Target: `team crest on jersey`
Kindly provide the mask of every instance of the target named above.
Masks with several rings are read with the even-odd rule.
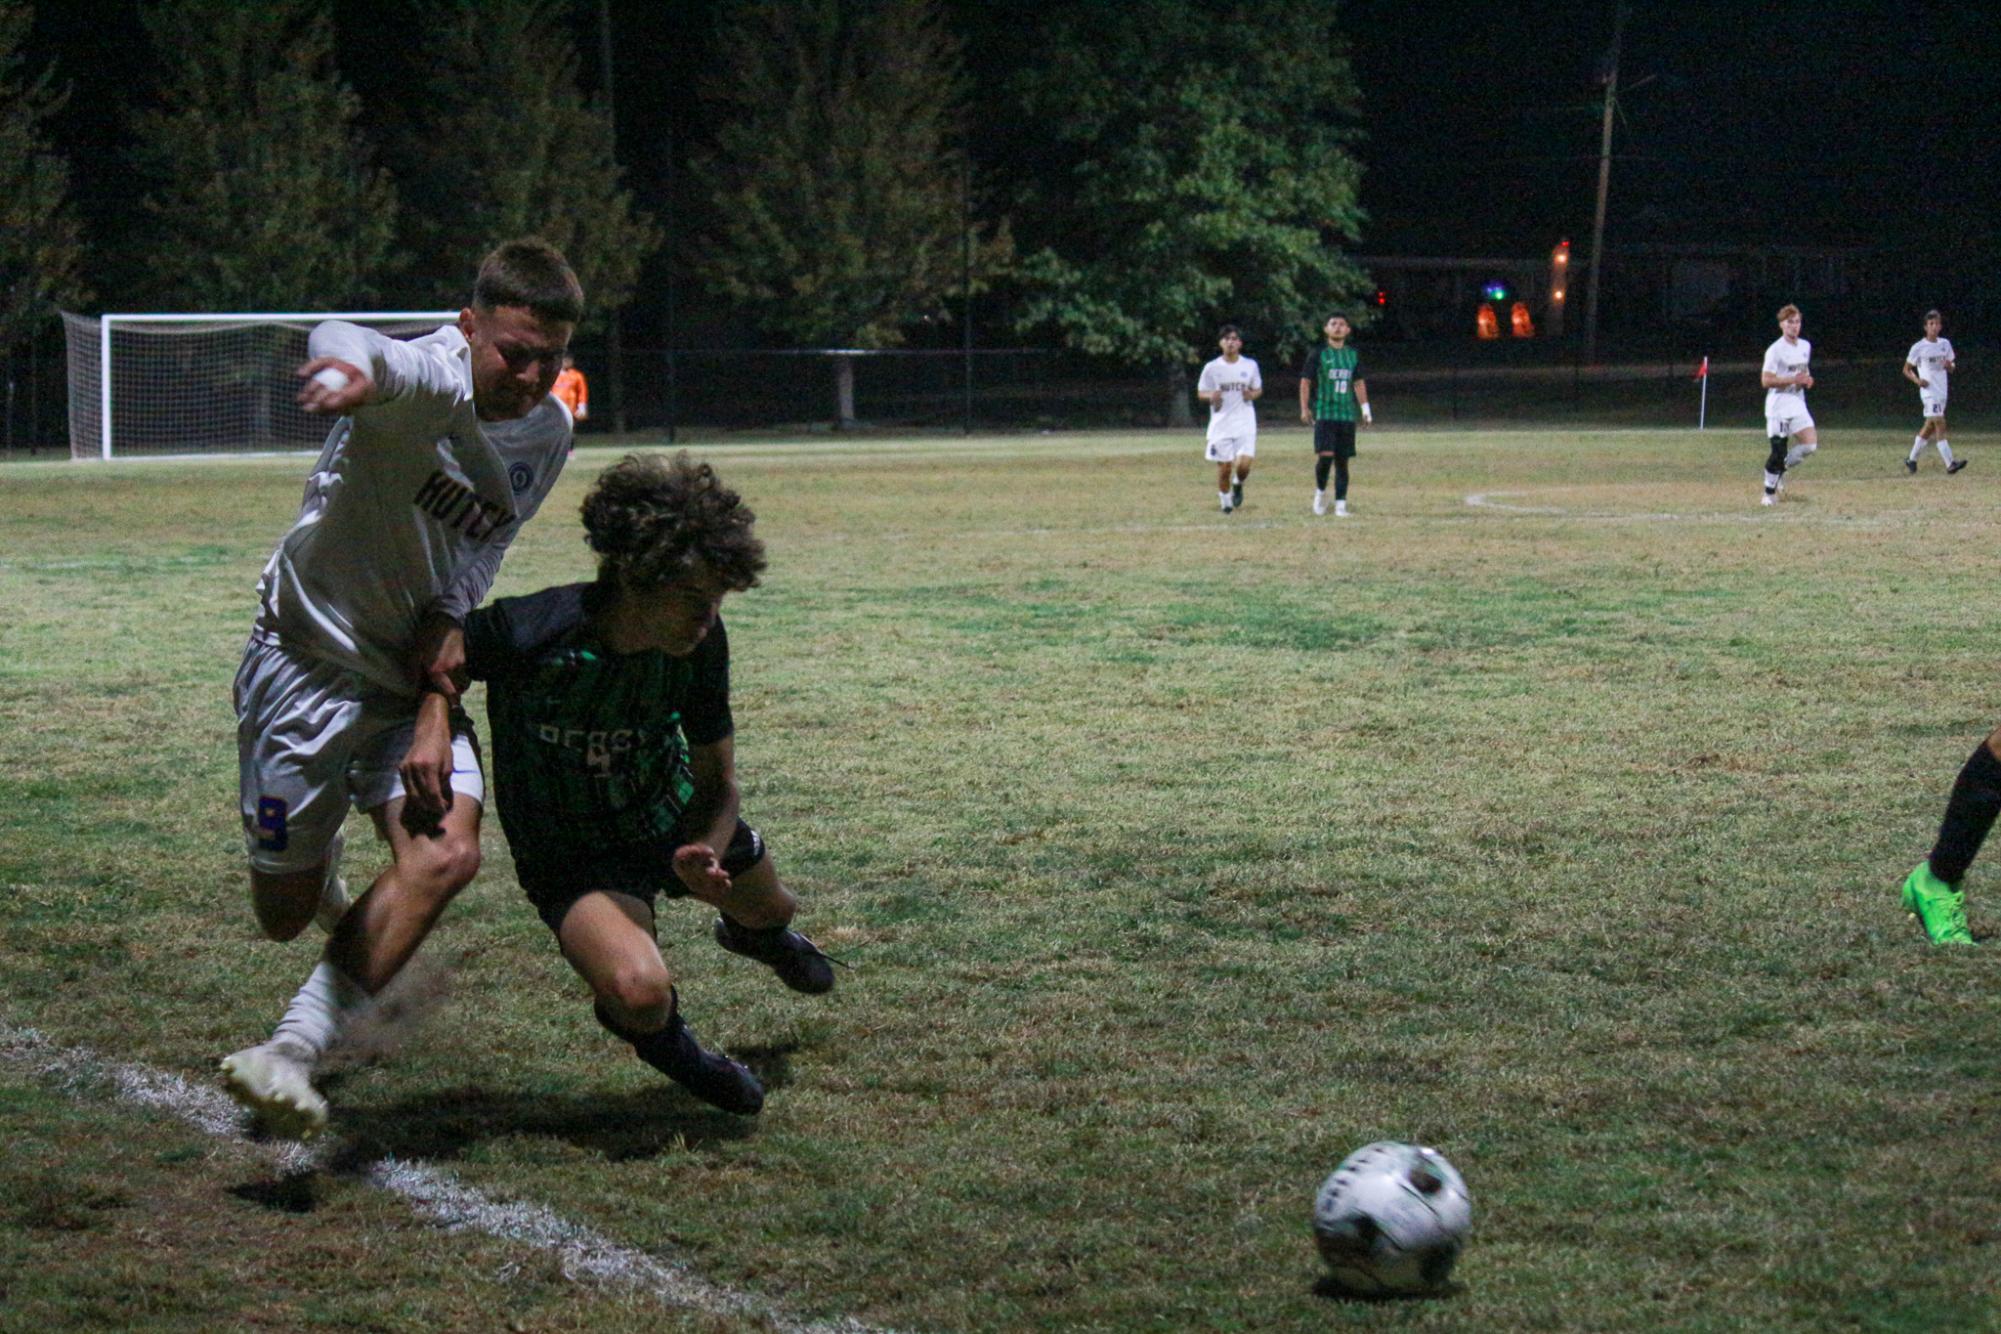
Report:
[[[509,478],[512,490],[516,494],[524,493],[532,487],[536,476],[533,469],[529,464],[517,462],[509,466]]]

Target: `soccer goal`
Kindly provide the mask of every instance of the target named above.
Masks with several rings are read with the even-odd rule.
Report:
[[[66,334],[71,451],[76,459],[304,449],[318,446],[327,434],[328,422],[297,408],[295,368],[307,359],[305,340],[316,323],[333,318],[369,326],[393,337],[415,337],[457,318],[458,311],[420,312],[192,314],[106,314],[94,317],[63,313]]]

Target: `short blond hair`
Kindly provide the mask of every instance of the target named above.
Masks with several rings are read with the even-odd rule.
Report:
[[[1778,310],[1776,320],[1781,323],[1789,319],[1801,317],[1801,311],[1797,306],[1789,303]]]

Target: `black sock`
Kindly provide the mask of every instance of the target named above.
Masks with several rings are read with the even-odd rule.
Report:
[[[1765,470],[1772,474],[1782,476],[1786,470],[1786,437],[1782,436],[1769,437],[1770,451]]]
[[[1934,876],[1956,886],[1965,875],[2001,810],[2001,763],[1983,742],[1966,761],[1953,787],[1946,812],[1929,863]]]
[[[1329,456],[1317,456],[1315,468],[1316,490],[1325,492],[1333,459]]]
[[[1335,468],[1336,494],[1337,500],[1345,500],[1349,483],[1349,470],[1348,461],[1344,458],[1337,458]]]
[[[789,923],[765,928],[751,928],[725,912],[720,914],[730,933],[737,941],[750,945],[753,949],[775,947],[789,930]]]

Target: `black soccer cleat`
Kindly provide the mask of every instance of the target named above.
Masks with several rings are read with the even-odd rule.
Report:
[[[745,1066],[723,1054],[704,1049],[676,1011],[665,1028],[650,1034],[633,1034],[615,1025],[600,1004],[596,1010],[598,1021],[608,1031],[631,1044],[641,1059],[701,1100],[721,1110],[744,1116],[757,1115],[764,1103],[764,1089],[756,1075]]]
[[[785,928],[758,930],[748,928],[726,916],[718,916],[713,930],[717,943],[726,950],[768,965],[790,989],[807,994],[824,994],[833,988],[835,980],[831,961],[812,941],[799,933]]]
[[[1913,459],[1907,459],[1904,463],[1904,467],[1907,474],[1915,475],[1918,470],[1917,462]]]
[[[1947,475],[1954,474],[1963,469],[1967,466],[1968,460],[1960,457],[1947,466]]]

